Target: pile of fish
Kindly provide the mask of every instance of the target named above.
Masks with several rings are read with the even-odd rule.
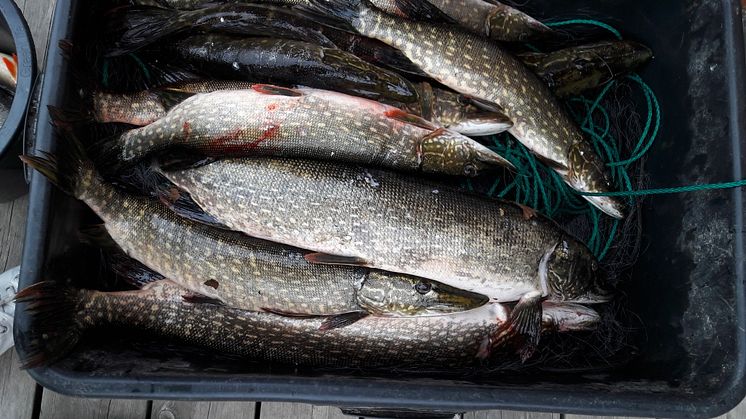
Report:
[[[159,80],[136,92],[99,87],[83,89],[86,122],[72,120],[64,110],[53,110],[60,141],[56,155],[24,156],[23,160],[68,194],[86,203],[104,223],[90,241],[111,240],[126,255],[116,271],[139,290],[110,292],[74,289],[57,281],[40,282],[20,292],[18,298],[40,322],[26,366],[46,365],[67,354],[86,330],[115,326],[142,330],[180,342],[254,359],[308,366],[374,368],[416,363],[452,369],[487,363],[498,353],[525,361],[535,355],[543,334],[591,332],[601,323],[595,306],[613,300],[613,290],[598,262],[586,246],[554,222],[526,206],[467,193],[443,182],[443,178],[472,177],[495,171],[509,176],[513,164],[473,138],[508,131],[601,211],[614,218],[624,218],[623,204],[602,194],[613,191],[603,161],[557,99],[597,87],[644,64],[652,56],[647,47],[628,41],[603,41],[544,53],[520,51],[521,45],[558,36],[548,25],[498,1],[273,0],[218,3],[198,0],[138,0],[107,15],[114,38],[99,58],[133,57]],[[79,138],[79,124],[127,126],[126,131],[103,138]],[[148,167],[139,188],[125,188],[111,180],[138,167]],[[64,43],[65,52],[73,55],[78,45]]]

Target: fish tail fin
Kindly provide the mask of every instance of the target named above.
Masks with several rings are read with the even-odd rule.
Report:
[[[63,137],[68,137],[66,143],[61,145],[57,154],[42,152],[41,156],[35,156],[25,155],[20,157],[23,162],[44,175],[47,179],[65,192],[76,197],[80,197],[86,188],[94,187],[99,179],[92,162],[87,156],[82,146],[72,133],[72,131],[65,128],[65,123],[61,121],[61,125],[57,125],[57,121],[53,121]]]
[[[109,260],[109,264],[112,270],[117,276],[127,283],[137,288],[142,288],[151,283],[166,279],[163,275],[149,268],[140,262],[126,255],[123,251],[119,250],[110,255]]]
[[[115,18],[111,20],[110,30],[121,34],[114,43],[113,47],[105,54],[110,57],[119,56],[136,51],[146,46],[156,43],[162,39],[179,33],[193,26],[195,22],[194,13],[187,11],[182,11],[157,7],[137,6],[139,7],[129,7],[117,13]]]
[[[346,30],[352,29],[352,22],[359,17],[361,12],[371,4],[366,0],[308,0],[306,5],[300,6],[300,9],[316,14],[323,23],[335,27]]]
[[[65,356],[78,342],[82,332],[80,325],[74,318],[78,306],[84,297],[85,293],[55,281],[44,281],[21,290],[15,297],[15,302],[28,304],[24,309],[31,315],[35,327],[30,336],[19,346],[23,348],[22,355],[22,368],[34,368],[48,365]]]
[[[107,175],[113,173],[120,173],[126,168],[130,167],[130,164],[122,159],[124,151],[124,143],[123,134],[116,134],[97,141],[90,145],[87,149],[91,156],[91,158],[99,167],[104,168]]]

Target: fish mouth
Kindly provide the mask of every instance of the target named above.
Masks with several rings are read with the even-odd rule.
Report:
[[[495,152],[484,146],[480,145],[480,147],[475,149],[476,155],[476,160],[481,163],[492,166],[502,166],[507,168],[511,170],[516,170],[515,166],[509,161]]]
[[[578,332],[595,330],[601,322],[601,317],[596,310],[579,304],[567,303],[558,303],[544,302],[542,306],[545,320],[560,332]]]
[[[483,113],[485,114],[467,116],[459,123],[451,125],[449,128],[464,135],[471,136],[486,136],[500,134],[510,129],[514,124],[502,114]]]
[[[624,205],[618,200],[612,197],[602,196],[584,196],[584,198],[596,207],[606,214],[616,219],[623,219],[625,216],[624,209]]]

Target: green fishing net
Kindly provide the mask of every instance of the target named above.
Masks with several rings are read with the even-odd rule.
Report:
[[[653,144],[659,133],[661,122],[661,111],[659,102],[654,92],[638,74],[632,74],[608,82],[597,92],[568,99],[567,104],[572,116],[592,143],[597,153],[606,161],[614,186],[633,213],[627,218],[636,216],[637,198],[630,192],[639,189],[642,160]],[[559,222],[581,236],[593,253],[602,261],[607,257],[611,249],[620,244],[622,224],[631,220],[615,220],[602,213],[566,184],[558,174],[539,160],[524,146],[508,133],[487,138],[487,145],[515,165],[515,172],[495,177],[489,185],[476,188],[471,180],[466,181],[466,188],[472,191],[477,189],[490,197],[508,199],[530,207]],[[551,24],[555,26],[589,24],[609,30],[617,39],[623,39],[617,30],[601,22],[586,20],[571,20]]]

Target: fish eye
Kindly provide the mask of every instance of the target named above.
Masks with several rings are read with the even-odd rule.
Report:
[[[431,291],[433,285],[427,282],[419,281],[415,286],[415,290],[420,294],[426,294]]]
[[[469,177],[473,177],[477,175],[478,171],[477,166],[471,163],[468,163],[464,165],[463,170],[464,175]]]
[[[596,261],[592,261],[591,264],[591,269],[594,273],[595,272],[598,270],[598,263]]]

